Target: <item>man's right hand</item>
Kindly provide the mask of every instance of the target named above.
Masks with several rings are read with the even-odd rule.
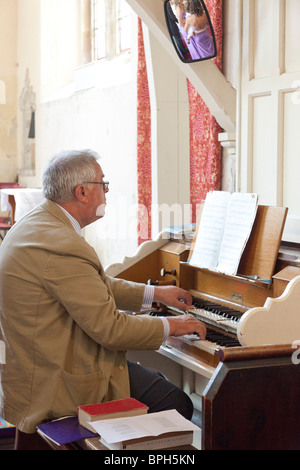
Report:
[[[206,328],[205,324],[197,320],[191,315],[185,314],[186,315],[181,315],[170,317],[166,317],[169,322],[170,328],[170,336],[180,336],[186,334],[191,334],[195,333],[198,334],[200,339],[204,340],[206,336]]]

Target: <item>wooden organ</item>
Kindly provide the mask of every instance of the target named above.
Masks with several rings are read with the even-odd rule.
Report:
[[[164,232],[154,241],[144,242],[134,258],[127,258],[121,263],[109,266],[106,271],[110,275],[139,282],[158,284],[175,284],[191,292],[194,304],[189,312],[207,325],[207,338],[202,342],[196,336],[172,337],[156,352],[138,352],[135,358],[147,366],[154,366],[176,383],[172,375],[173,366],[180,371],[179,383],[190,395],[196,408],[202,411],[202,449],[300,448],[300,439],[290,437],[292,430],[287,420],[296,424],[295,416],[299,418],[300,413],[296,405],[292,410],[289,398],[300,392],[300,374],[292,359],[300,339],[300,322],[298,318],[298,307],[300,300],[300,268],[298,264],[298,246],[291,244],[284,244],[281,240],[288,209],[264,206],[259,206],[251,234],[242,256],[237,276],[232,276],[192,266],[189,261],[194,243],[170,239]],[[154,315],[179,315],[184,313],[159,305],[147,314]],[[237,396],[237,387],[240,395],[234,407],[229,398]],[[274,416],[281,420],[275,435]],[[280,425],[288,434],[281,440]],[[283,392],[276,399],[276,386]],[[260,439],[255,438],[256,427],[259,431]],[[268,391],[268,387],[274,388],[273,397]],[[260,404],[260,409],[255,408],[255,398]],[[285,406],[290,412],[284,414]],[[281,380],[285,380],[284,391]],[[251,408],[254,414],[251,421]],[[238,411],[241,404],[241,416]]]

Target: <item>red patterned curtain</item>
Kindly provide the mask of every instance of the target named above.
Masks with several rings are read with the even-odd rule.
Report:
[[[138,55],[137,78],[137,165],[138,187],[138,202],[139,206],[138,223],[138,242],[139,244],[151,238],[151,203],[152,199],[151,182],[151,116],[150,99],[147,74],[142,27],[142,22],[138,18]]]
[[[188,90],[190,110],[190,200],[192,208],[192,221],[196,222],[197,207],[205,198],[208,191],[220,189],[221,169],[221,146],[218,140],[218,135],[222,130],[200,96],[191,83],[187,80],[188,86]],[[222,69],[222,0],[206,0],[206,4],[215,34],[218,55],[213,60],[220,69]]]
[[[197,206],[204,199],[208,191],[220,188],[221,166],[221,147],[218,141],[218,134],[222,130],[198,93],[189,81],[187,81],[190,112],[190,201],[192,208],[192,222],[196,221]],[[151,239],[151,118],[150,100],[141,20],[138,19],[138,60],[137,83],[137,124],[138,128],[137,153],[138,193],[139,212],[138,243]],[[222,0],[206,0],[206,5],[211,19],[215,34],[218,54],[214,61],[218,67],[222,69]]]

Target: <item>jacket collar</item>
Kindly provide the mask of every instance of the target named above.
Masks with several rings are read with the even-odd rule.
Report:
[[[62,222],[66,225],[71,226],[74,230],[74,227],[71,222],[67,215],[64,212],[59,206],[59,205],[48,199],[44,199],[40,206],[56,217]]]

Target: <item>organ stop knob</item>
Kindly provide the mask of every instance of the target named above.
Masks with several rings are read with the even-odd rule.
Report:
[[[176,269],[171,269],[173,270],[168,271],[164,268],[162,268],[160,272],[160,274],[163,278],[166,274],[169,274],[175,276],[176,276]]]

